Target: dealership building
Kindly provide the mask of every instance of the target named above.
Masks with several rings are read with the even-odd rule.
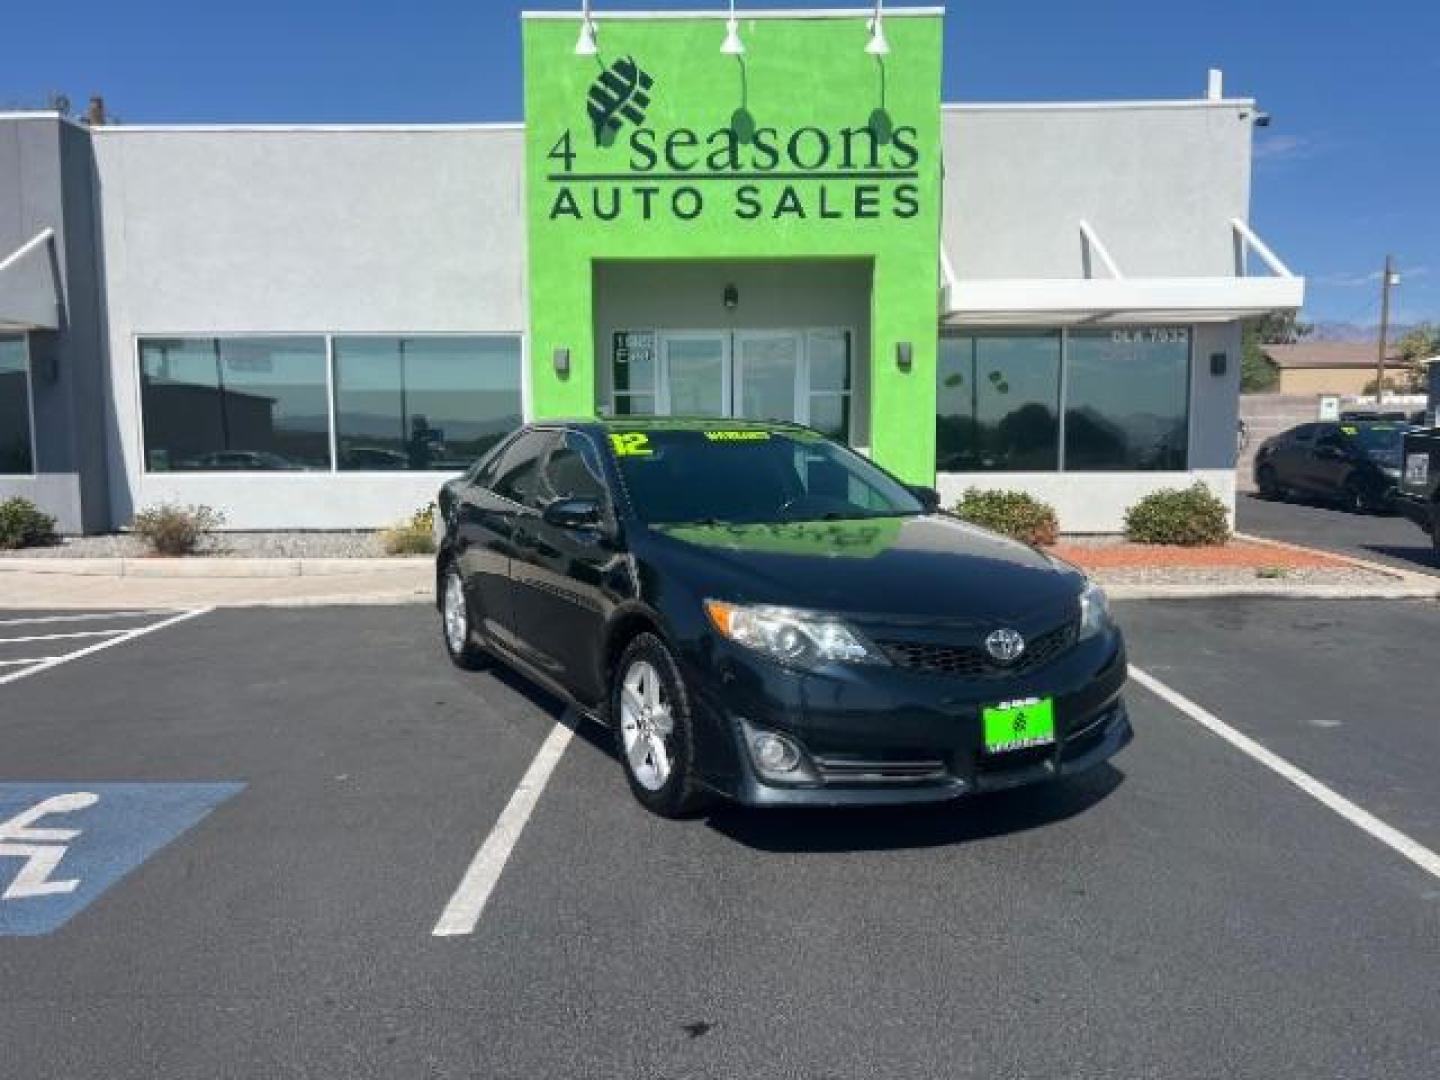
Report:
[[[1055,505],[1067,532],[1116,531],[1126,507],[1151,490],[1203,481],[1232,504],[1242,320],[1302,305],[1304,287],[1249,226],[1254,100],[1224,97],[1217,72],[1195,100],[990,104],[942,103],[942,9],[888,9],[877,27],[868,9],[723,13],[530,14],[523,19],[525,120],[503,124],[85,126],[46,112],[0,114],[0,497],[29,497],[73,533],[123,528],[137,509],[167,500],[215,506],[233,529],[370,528],[403,517],[522,419],[650,413],[796,419],[842,439],[911,482],[935,484],[948,500],[970,486],[1027,489]]]

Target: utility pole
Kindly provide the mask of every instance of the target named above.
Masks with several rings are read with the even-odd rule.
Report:
[[[1383,402],[1390,304],[1390,294],[1392,286],[1398,283],[1398,278],[1393,269],[1393,257],[1387,254],[1382,275],[1382,294],[1377,363],[1376,394],[1378,411]]]

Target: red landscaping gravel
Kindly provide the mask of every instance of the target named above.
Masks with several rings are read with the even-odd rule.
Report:
[[[1257,569],[1272,567],[1291,569],[1344,569],[1353,566],[1348,561],[1325,553],[1237,541],[1232,541],[1222,546],[1192,547],[1123,543],[1092,545],[1061,543],[1050,549],[1056,555],[1085,569],[1221,568]]]

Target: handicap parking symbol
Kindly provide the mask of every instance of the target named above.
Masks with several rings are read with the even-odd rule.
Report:
[[[55,931],[137,867],[242,789],[243,783],[0,783],[0,936],[37,936]]]

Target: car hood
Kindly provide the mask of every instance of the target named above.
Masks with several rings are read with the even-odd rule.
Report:
[[[650,529],[652,557],[661,559],[687,578],[692,588],[716,597],[741,602],[777,604],[839,613],[863,622],[1013,620],[1073,608],[1083,577],[1078,571],[1029,547],[945,515],[935,515],[776,524],[720,524],[655,526]]]

